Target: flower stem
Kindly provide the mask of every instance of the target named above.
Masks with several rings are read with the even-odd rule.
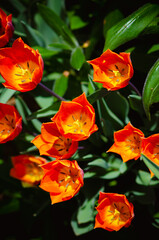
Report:
[[[61,101],[66,101],[66,99],[65,99],[54,92],[43,84],[41,83],[39,83],[39,86],[45,90],[47,92]]]
[[[139,91],[135,86],[136,85],[132,84],[129,80],[129,84],[132,88],[137,94],[138,95],[141,97],[142,97],[141,93]]]

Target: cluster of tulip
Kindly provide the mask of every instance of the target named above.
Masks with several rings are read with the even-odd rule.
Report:
[[[39,150],[40,154],[54,158],[52,161],[48,161],[42,157],[27,155],[21,155],[12,157],[13,167],[10,172],[11,176],[20,180],[25,184],[32,186],[38,184],[40,188],[50,193],[51,202],[52,204],[68,200],[77,194],[84,183],[84,171],[81,169],[76,160],[69,160],[78,149],[78,142],[88,139],[98,128],[95,122],[95,110],[91,104],[87,100],[85,92],[71,101],[62,101],[58,112],[51,118],[51,122],[43,123],[41,127],[41,134],[35,137],[32,142]],[[43,60],[38,51],[33,49],[23,42],[21,38],[16,39],[13,43],[11,47],[4,47],[12,37],[14,29],[12,23],[12,15],[7,16],[0,8],[0,18],[1,22],[0,35],[0,75],[5,79],[4,87],[22,92],[31,91],[39,84],[42,79],[44,65]],[[102,83],[104,88],[110,91],[114,91],[127,86],[133,75],[133,68],[129,53],[122,53],[118,54],[108,49],[100,57],[88,62],[92,65],[94,70],[93,81]],[[159,163],[159,134],[155,134],[145,139],[143,132],[129,124],[122,129],[114,133],[114,145],[106,152],[113,152],[121,155],[124,162],[133,159],[137,160],[143,153],[158,165]],[[125,195],[116,193],[108,193],[100,192],[95,221],[95,228],[103,228],[109,231],[119,231],[123,226],[128,227],[134,216],[133,204],[129,202]],[[0,103],[0,144],[5,143],[12,140],[19,135],[22,129],[22,118],[17,111],[14,106]]]

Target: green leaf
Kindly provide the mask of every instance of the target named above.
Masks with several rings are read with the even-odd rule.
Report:
[[[72,11],[68,13],[69,18],[70,22],[70,28],[73,30],[79,29],[85,27],[88,23],[83,21],[79,16],[73,14],[76,14]]]
[[[136,178],[136,183],[140,185],[148,186],[150,183],[151,177],[150,173],[140,170],[139,169],[138,174]]]
[[[94,226],[94,223],[86,222],[88,223],[82,224],[78,224],[77,219],[76,213],[75,213],[72,218],[71,223],[71,225],[75,235],[78,236],[86,233],[92,230],[93,230]]]
[[[153,172],[155,176],[159,179],[159,166],[157,165],[148,158],[143,154],[141,155],[142,157],[142,159],[148,168]]]
[[[47,117],[51,117],[55,114],[56,114],[59,108],[60,104],[60,102],[56,102],[54,103],[50,106],[46,108],[43,108],[35,112],[30,114],[27,116],[27,120],[37,119],[40,118]]]
[[[108,48],[112,50],[129,41],[138,37],[141,32],[146,28],[159,13],[159,5],[153,4],[148,3],[143,6],[133,13],[126,18],[122,20],[107,31],[105,38],[106,40],[104,48],[104,52]]]
[[[108,94],[108,91],[104,88],[100,89],[99,89],[95,91],[95,92],[91,94],[87,97],[88,101],[92,104],[98,100],[102,98]]]
[[[45,21],[57,34],[57,35],[62,36],[62,37],[68,44],[74,48],[74,47],[78,46],[78,43],[75,37],[68,27],[63,21],[54,11],[42,4],[38,4],[38,6],[39,12]]]
[[[58,77],[55,81],[55,82],[54,86],[53,91],[60,96],[63,97],[67,89],[68,85],[68,77],[67,77],[62,74],[59,79]]]
[[[22,20],[21,22],[24,28],[27,35],[27,38],[30,45],[33,46],[37,45],[43,47],[45,47],[45,43],[43,37],[40,33],[40,32],[35,29],[34,29],[24,22]]]
[[[112,11],[107,14],[104,20],[104,28],[103,32],[104,30],[104,34],[105,36],[108,30],[109,29],[114,25],[120,21],[121,21],[122,17],[123,19],[123,14],[121,13],[119,9],[116,9]]]
[[[73,49],[71,54],[70,63],[74,69],[75,68],[76,70],[80,70],[80,69],[85,61],[85,57],[83,53],[83,51],[81,47],[76,47],[78,48]]]
[[[140,112],[138,113],[143,113],[144,111],[142,102],[142,98],[140,96],[136,95],[129,95],[128,97],[130,105],[131,108],[135,111]]]
[[[146,79],[143,90],[143,103],[146,114],[149,119],[150,119],[150,106],[154,103],[155,103],[159,102],[159,58],[152,67],[149,72]]]
[[[0,102],[3,103],[7,103],[8,100],[13,96],[16,91],[17,90],[15,90],[4,88],[2,91],[1,95],[0,96]]]

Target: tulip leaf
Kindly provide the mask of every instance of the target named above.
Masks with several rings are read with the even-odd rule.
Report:
[[[0,102],[3,103],[7,103],[8,100],[15,94],[16,90],[15,90],[4,88],[1,93],[0,98]]]
[[[33,119],[36,119],[46,117],[53,117],[54,114],[56,114],[60,106],[60,102],[56,102],[52,104],[51,105],[51,106],[37,110],[36,112],[32,113],[27,116],[27,120],[29,121]]]
[[[49,26],[55,31],[57,35],[61,36],[68,44],[74,48],[74,47],[78,46],[78,43],[75,37],[63,20],[52,10],[46,6],[42,4],[38,4],[39,13],[40,13],[42,17]]]
[[[83,51],[81,47],[76,47],[78,48],[74,48],[72,51],[71,55],[70,62],[73,68],[77,69],[75,70],[80,70],[80,69],[82,66],[85,60],[85,55],[84,57]]]
[[[155,103],[159,102],[159,58],[152,67],[149,72],[147,76],[143,90],[143,103],[146,114],[149,119],[150,119],[150,106],[154,103]]]
[[[159,179],[159,165],[157,165],[153,162],[146,156],[144,154],[140,155],[142,156],[142,159],[148,168],[153,172],[155,176]]]
[[[104,51],[108,48],[112,50],[129,41],[138,37],[141,32],[146,28],[159,13],[159,5],[147,3],[136,11],[134,12],[126,18],[122,19],[119,23],[116,24],[107,31],[105,37],[106,41],[105,42]]]

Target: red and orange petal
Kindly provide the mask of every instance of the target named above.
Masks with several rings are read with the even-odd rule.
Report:
[[[43,66],[44,68],[43,60],[41,56],[38,51],[33,49],[23,42],[21,38],[19,38],[14,41],[12,47],[4,48],[0,49],[0,73],[6,82],[2,84],[7,88],[23,92],[29,91],[34,89],[37,85],[41,81],[43,73]]]
[[[50,193],[50,196],[52,204],[68,200],[75,196],[83,185],[83,178],[84,174],[82,169],[78,165],[77,161],[73,160],[73,161],[57,159],[53,161],[46,164],[42,165],[42,168],[44,172],[44,175],[41,181],[40,187],[44,190]]]
[[[7,104],[0,103],[0,143],[5,143],[12,140],[17,136],[18,136],[22,129],[22,118],[19,114],[15,107]]]
[[[56,122],[58,128],[62,135],[66,137],[66,138],[70,138],[76,141],[79,141],[87,139],[91,134],[98,130],[98,128],[96,124],[95,123],[95,111],[93,107],[88,101],[86,97],[85,92],[78,97],[68,102],[62,102],[59,110],[51,120],[55,122]]]
[[[44,173],[40,165],[44,164],[47,162],[44,158],[31,155],[19,155],[11,158],[13,166],[13,167],[10,171],[10,176],[11,176],[22,181],[23,182],[30,183],[28,184],[34,185],[38,184],[42,178],[44,174]]]
[[[12,22],[12,15],[7,16],[5,12],[0,8],[0,47],[4,47],[9,41],[12,37],[13,36],[14,28]]]
[[[128,85],[129,81],[132,77],[134,72],[133,69],[132,63],[130,57],[130,53],[127,53],[123,52],[119,54],[115,53],[108,49],[99,57],[93,60],[89,61],[86,62],[90,63],[93,67],[94,71],[93,77],[93,81],[96,82],[102,83],[104,88],[105,88],[112,91],[117,90],[124,87]]]
[[[143,139],[143,149],[142,153],[146,156],[153,162],[157,165],[159,166],[159,134],[154,134],[149,137]],[[151,175],[152,178],[154,175],[154,174],[151,169],[150,171]]]
[[[41,135],[36,136],[32,141],[33,144],[39,149],[40,155],[47,155],[55,158],[64,159],[70,158],[77,150],[78,146],[78,142],[76,141],[71,140],[73,139],[63,137],[59,131],[57,127],[55,122],[50,122],[48,123],[43,123],[41,129]]]
[[[123,227],[128,227],[131,223],[131,222],[134,217],[134,209],[133,204],[128,201],[125,195],[121,194],[113,193],[106,193],[100,192],[99,200],[98,201],[98,205],[96,208],[98,213],[97,214],[95,218],[95,224],[94,228],[102,228],[109,231],[118,231]]]
[[[141,156],[142,146],[142,140],[144,137],[144,135],[142,131],[132,126],[133,125],[129,122],[123,129],[118,131],[114,133],[114,143],[107,152],[113,152],[119,154],[123,160],[123,162],[127,162],[127,161],[132,159],[136,160]]]

